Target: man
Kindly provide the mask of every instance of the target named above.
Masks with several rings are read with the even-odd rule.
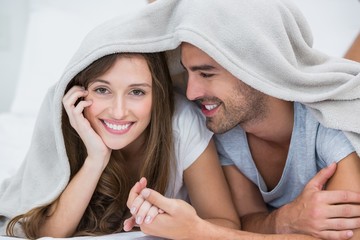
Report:
[[[182,53],[182,63],[188,73],[187,97],[191,100],[195,100],[201,103],[202,111],[207,119],[207,127],[215,133],[226,133],[217,135],[220,155],[225,163],[224,170],[233,194],[233,198],[238,212],[241,217],[242,229],[250,231],[266,233],[303,233],[326,239],[346,239],[352,237],[356,238],[359,233],[357,229],[354,236],[352,231],[340,230],[358,228],[358,219],[353,217],[359,216],[358,207],[351,213],[349,205],[333,205],[330,203],[353,202],[359,202],[359,195],[351,192],[329,192],[321,191],[326,182],[332,175],[336,169],[336,165],[332,164],[321,172],[309,182],[302,192],[303,185],[314,175],[317,168],[316,164],[326,164],[327,157],[334,161],[339,161],[336,173],[327,185],[325,189],[339,189],[360,190],[349,187],[360,180],[360,162],[357,154],[342,132],[325,128],[309,115],[304,107],[295,103],[278,99],[260,92],[242,82],[231,74],[200,49],[188,43],[183,43],[181,47]],[[172,200],[162,198],[158,194],[147,189],[143,194],[148,201],[169,213],[179,220],[179,214],[196,222],[177,207],[171,206],[185,203],[171,203]],[[314,145],[313,149],[317,148],[320,160],[305,161],[311,154],[306,146],[295,145],[300,141],[307,141]],[[301,155],[306,156],[303,165],[294,163],[298,159],[304,160]],[[269,212],[266,203],[279,210]],[[262,195],[259,191],[262,187],[270,189]],[[330,149],[324,142],[330,137]],[[311,130],[303,135],[304,127]],[[291,148],[301,148],[299,153]],[[235,236],[239,236],[227,229],[227,234],[231,232]],[[246,160],[246,155],[250,155],[250,160]],[[326,227],[317,226],[325,223]],[[342,213],[344,218],[338,218]],[[271,200],[265,202],[266,197]],[[251,179],[254,174],[256,179]],[[257,182],[256,178],[262,179]],[[188,225],[197,225],[192,223]]]
[[[348,205],[332,205],[332,203],[351,202],[359,202],[359,195],[351,192],[329,192],[321,191],[327,180],[332,177],[325,189],[337,189],[360,190],[358,183],[360,179],[360,160],[354,149],[342,132],[324,127],[315,120],[301,104],[281,100],[262,93],[245,84],[231,74],[200,49],[188,43],[183,43],[181,47],[182,53],[182,63],[188,73],[187,97],[191,100],[200,102],[202,110],[207,119],[207,127],[215,133],[225,133],[217,135],[219,152],[224,164],[224,171],[233,194],[233,198],[242,223],[242,229],[250,231],[266,233],[303,233],[326,239],[345,239],[360,236],[357,229],[354,236],[352,231],[340,230],[358,228],[358,207],[353,213]],[[164,199],[155,192],[151,192],[147,189],[143,194],[146,199],[169,214],[175,211],[174,216],[179,219],[179,215],[188,218],[180,209],[176,212],[177,207],[171,206],[185,203],[171,203],[172,200]],[[317,171],[318,167],[328,164],[329,160],[329,167],[310,181]],[[310,146],[319,152],[310,161],[306,160],[313,154]],[[279,210],[268,211],[266,204]],[[339,162],[336,173],[332,175],[337,167],[330,162]],[[308,146],[299,145],[308,141]],[[303,192],[303,186],[310,180]],[[325,223],[326,227],[317,226]]]
[[[215,133],[225,133],[216,135],[220,156],[223,162],[225,174],[233,194],[234,203],[241,218],[242,225],[244,230],[267,233],[301,232],[324,238],[331,238],[332,234],[329,230],[338,230],[342,228],[352,229],[358,226],[357,219],[351,218],[357,216],[359,212],[348,212],[344,219],[330,219],[336,217],[339,212],[347,212],[347,206],[339,205],[332,206],[332,211],[318,212],[314,209],[303,208],[301,204],[308,202],[312,196],[306,188],[301,195],[304,184],[310,180],[316,173],[318,168],[329,165],[333,162],[339,162],[336,173],[327,185],[325,189],[346,189],[360,191],[359,184],[354,184],[360,181],[360,160],[353,147],[341,131],[326,128],[319,124],[303,105],[296,103],[275,98],[254,89],[232,75],[205,53],[193,45],[182,43],[182,62],[188,73],[187,98],[201,102],[202,110],[207,119],[207,127]],[[316,228],[317,220],[329,218],[326,230],[322,231]],[[341,202],[343,197],[332,193],[327,196],[328,201]],[[319,201],[313,206],[318,208],[322,200],[315,197],[312,201]],[[269,213],[266,203],[272,208],[280,208]],[[306,215],[306,219],[300,215]],[[313,215],[315,219],[309,218]]]
[[[200,102],[209,128],[216,133],[220,156],[233,194],[233,198],[245,230],[267,233],[303,233],[327,239],[359,238],[359,222],[360,210],[358,205],[360,188],[359,139],[359,81],[360,65],[354,62],[332,58],[313,49],[311,33],[306,22],[295,6],[287,1],[244,1],[208,2],[205,7],[201,1],[183,1],[173,4],[168,21],[173,33],[174,39],[182,41],[181,50],[181,61],[188,74],[186,94],[190,100]],[[159,195],[147,189],[144,195],[148,201],[162,209],[171,217],[175,209],[170,207],[170,200],[162,199]],[[227,231],[233,237],[243,234]],[[197,224],[189,224],[195,229],[200,230]],[[134,195],[140,192],[140,188],[133,191]],[[327,166],[324,170],[315,175],[318,170]],[[210,236],[216,236],[215,229]],[[184,218],[177,216],[179,222]],[[327,191],[321,191],[324,185]],[[150,226],[140,226],[145,229]]]

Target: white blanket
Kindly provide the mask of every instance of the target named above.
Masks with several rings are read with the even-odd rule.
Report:
[[[159,0],[152,4],[145,6],[143,10],[131,16],[114,19],[103,24],[96,28],[87,36],[67,67],[58,83],[50,89],[42,105],[35,127],[32,142],[24,162],[16,175],[2,183],[0,187],[0,214],[9,218],[27,211],[36,206],[45,204],[55,199],[65,187],[69,178],[69,167],[61,131],[61,101],[66,86],[70,79],[96,59],[113,52],[145,52],[168,51],[171,70],[173,75],[184,72],[179,63],[179,45],[183,40],[201,48],[234,75],[251,86],[272,96],[291,101],[298,101],[307,105],[322,124],[328,127],[342,129],[360,154],[360,63],[330,57],[313,49],[311,32],[303,16],[289,0],[172,0]]]

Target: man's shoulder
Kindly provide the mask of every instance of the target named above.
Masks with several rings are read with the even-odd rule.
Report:
[[[311,112],[307,106],[299,102],[294,102],[294,115],[295,127],[302,128],[312,131],[320,125],[320,123],[315,117],[312,112]]]

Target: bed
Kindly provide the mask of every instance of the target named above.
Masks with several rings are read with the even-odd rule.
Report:
[[[9,177],[17,170],[25,156],[31,141],[33,127],[35,123],[37,113],[47,89],[59,79],[63,70],[86,34],[99,23],[119,14],[127,14],[140,8],[147,4],[147,0],[102,0],[100,5],[98,0],[29,0],[29,16],[22,62],[20,68],[19,78],[14,99],[9,112],[0,113],[0,182]],[[74,237],[73,239],[157,239],[139,232],[130,232],[94,237]],[[3,236],[2,239],[16,239]]]
[[[111,240],[109,239],[116,240],[159,240],[160,238],[149,236],[146,235],[141,232],[129,232],[127,233],[121,233],[108,235],[91,237],[84,236],[84,237],[63,238],[56,238],[57,239],[61,239],[80,240]],[[7,237],[0,237],[3,240],[19,240],[19,238]],[[42,240],[50,240],[55,239],[55,238],[47,237],[43,237]]]

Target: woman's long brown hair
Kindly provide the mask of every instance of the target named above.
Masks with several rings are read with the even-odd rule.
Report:
[[[74,235],[95,235],[108,234],[122,231],[123,221],[130,216],[126,203],[130,189],[134,183],[131,179],[138,179],[144,175],[148,181],[148,186],[164,194],[169,180],[170,168],[176,164],[171,162],[172,156],[172,118],[174,107],[172,84],[164,53],[118,53],[103,57],[94,62],[74,77],[67,86],[65,93],[74,85],[87,86],[89,81],[103,74],[111,68],[118,57],[130,57],[136,54],[144,57],[152,75],[152,112],[150,123],[146,130],[143,165],[139,166],[140,170],[140,176],[129,176],[121,150],[113,150],[108,164],[103,172],[88,206],[80,222]],[[70,180],[75,176],[82,166],[87,156],[86,148],[78,134],[71,126],[67,115],[63,107],[62,114],[62,128],[66,150],[70,165]],[[59,199],[45,206],[35,208],[24,214],[17,216],[10,221],[7,227],[7,235],[14,236],[15,224],[20,223],[23,231],[27,237],[33,239],[39,237],[39,226],[45,221],[49,207]]]

